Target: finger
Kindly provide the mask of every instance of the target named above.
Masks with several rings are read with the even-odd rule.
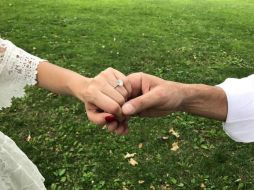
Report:
[[[127,127],[128,129],[128,124],[125,120],[125,122],[122,122],[118,124],[118,127],[115,131],[116,134],[119,135],[123,135],[126,130]]]
[[[122,107],[122,111],[124,115],[134,115],[144,111],[147,109],[151,108],[159,103],[160,97],[154,92],[156,91],[149,91],[149,92],[143,95],[139,96],[138,97],[131,100],[125,103]]]
[[[115,121],[115,122],[108,123],[107,126],[109,132],[114,132],[118,127],[118,122]]]
[[[91,103],[87,102],[86,101],[85,107],[88,119],[92,122],[96,124],[102,126],[100,125],[105,125],[107,122],[107,118],[109,117],[114,118],[114,116],[112,114],[103,112],[102,110],[98,109],[99,108],[95,105]]]
[[[117,90],[112,87],[114,86],[112,86],[109,84],[105,86],[101,91],[103,93],[107,96],[109,97],[119,104],[120,106],[124,104],[125,102],[125,97]]]
[[[104,93],[100,92],[98,92],[97,95],[98,98],[94,99],[91,103],[92,103],[96,106],[102,110],[107,113],[110,113],[119,117],[123,115],[122,114],[121,108],[117,102],[114,101],[116,100],[111,99],[111,97],[106,96]]]
[[[95,110],[87,110],[86,113],[87,111],[87,116],[90,121],[95,124],[100,126],[104,126],[107,123],[105,119],[106,116],[111,115],[107,113],[100,113]]]
[[[105,118],[106,122],[110,123],[117,120],[116,119],[113,115],[111,116],[106,116]]]
[[[142,73],[134,73],[132,74],[131,74],[127,76],[127,80],[128,80],[130,84],[132,89],[131,93],[131,97],[134,98],[141,94],[142,90]]]
[[[120,72],[112,68],[109,68],[107,69],[101,73],[101,77],[103,77],[103,79],[107,81],[107,82],[112,88],[113,89],[123,96],[124,99],[127,99],[129,94],[128,95],[128,91],[127,91],[124,86],[117,86],[117,80],[122,80],[125,84],[126,76],[124,75]]]
[[[132,89],[131,84],[127,77],[123,74],[120,72],[116,70],[112,71],[114,72],[116,78],[119,79],[123,81],[124,88],[118,87],[118,90],[120,90],[125,94],[121,94],[124,95],[125,99],[128,99],[131,95]]]
[[[126,129],[122,132],[122,135],[127,135],[129,132],[128,121],[126,120],[124,124],[124,128]]]
[[[129,128],[127,126],[122,134],[122,135],[126,136],[124,135],[128,135],[129,131]]]
[[[117,135],[121,135],[125,130],[125,127],[121,125],[121,126],[118,127],[115,131],[115,132]]]

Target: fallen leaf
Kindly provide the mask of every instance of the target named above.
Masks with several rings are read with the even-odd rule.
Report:
[[[151,190],[156,190],[154,186],[152,184],[150,187]]]
[[[168,136],[164,136],[163,135],[162,140],[168,140],[170,138]]]
[[[180,137],[179,133],[173,130],[175,129],[171,128],[169,131],[169,133],[173,135],[178,138]]]
[[[161,185],[161,190],[171,190],[170,186],[168,185],[170,184],[164,184],[166,185]]]
[[[202,188],[206,188],[205,184],[203,183],[201,183],[200,186]]]
[[[172,145],[171,151],[172,150],[173,151],[177,151],[179,149],[178,142],[174,142]]]
[[[146,181],[143,180],[139,180],[138,183],[140,184],[142,184]]]
[[[138,148],[142,149],[141,148],[143,147],[143,143],[139,143]]]
[[[127,152],[127,154],[123,157],[126,159],[134,157],[136,154],[137,153],[133,153],[131,154]]]
[[[30,132],[26,139],[27,142],[30,142],[32,138],[30,134]]]
[[[135,166],[139,163],[137,161],[132,158],[129,160],[129,163],[133,166]]]

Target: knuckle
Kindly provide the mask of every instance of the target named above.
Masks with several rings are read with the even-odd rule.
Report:
[[[126,77],[125,76],[122,80],[124,84],[125,87],[124,94],[125,97],[128,96],[129,93],[131,93],[131,84],[130,80]]]
[[[110,113],[118,113],[120,111],[120,107],[118,105],[114,105],[115,106],[112,106],[110,111],[112,112]]]
[[[120,98],[118,103],[122,106],[125,102],[125,98],[123,97]]]
[[[105,71],[109,71],[110,72],[114,70],[112,67],[108,67]]]
[[[139,72],[136,74],[142,76],[146,73],[143,72]]]
[[[105,78],[107,75],[107,70],[106,70],[104,71],[103,71],[99,74],[97,78],[102,78],[100,77]]]
[[[124,90],[124,98],[127,99],[130,93],[128,93],[130,92],[126,90],[125,92]]]
[[[122,80],[126,87],[129,87],[130,85],[130,81],[127,77],[123,77]]]
[[[129,94],[127,90],[124,90],[122,94],[123,96],[124,102],[127,98],[128,100]]]

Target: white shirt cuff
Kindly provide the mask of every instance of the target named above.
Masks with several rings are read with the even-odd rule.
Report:
[[[254,142],[254,75],[250,75],[249,77],[238,79],[231,78],[227,79],[221,84],[217,85],[224,90],[227,97],[228,105],[228,112],[226,121],[223,125],[224,131],[234,140],[238,142],[243,142],[245,143]]]

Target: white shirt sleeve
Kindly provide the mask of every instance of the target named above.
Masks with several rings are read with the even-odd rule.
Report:
[[[254,142],[254,74],[247,77],[240,79],[228,78],[222,83],[217,86],[221,87],[225,92],[227,97],[228,105],[228,112],[226,121],[223,125],[224,131],[234,140],[238,142],[242,142],[247,143]]]
[[[12,98],[17,97],[21,97],[25,95],[25,85],[33,85],[37,83],[36,79],[37,73],[37,68],[40,62],[44,61],[37,57],[30,54],[19,48],[9,41],[8,40],[4,40],[0,38],[0,111],[1,108],[10,106]]]

